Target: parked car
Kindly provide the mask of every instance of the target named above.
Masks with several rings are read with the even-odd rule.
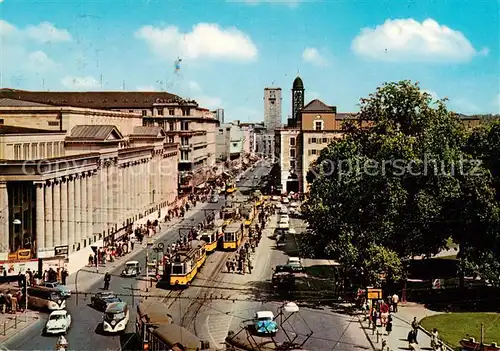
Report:
[[[122,300],[118,297],[112,292],[99,292],[92,296],[91,299],[91,305],[95,308],[102,311],[105,311],[108,305],[112,303],[119,302]]]
[[[42,282],[44,283],[40,284],[41,286],[58,290],[63,298],[69,298],[71,295],[71,290],[66,287],[58,282]]]
[[[303,267],[301,261],[299,257],[289,257],[288,260],[287,265],[295,272],[301,272],[303,271]]]
[[[50,314],[45,326],[44,331],[45,334],[66,334],[71,325],[71,315],[65,310],[56,310]]]
[[[274,315],[272,311],[260,311],[255,313],[255,320],[254,324],[257,335],[274,335],[277,333],[278,329],[277,323],[274,320]]]

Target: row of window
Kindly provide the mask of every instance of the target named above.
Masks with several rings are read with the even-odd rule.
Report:
[[[314,155],[320,155],[321,150],[313,149],[312,150],[308,150],[308,154],[309,156]]]
[[[20,144],[14,144],[14,160],[19,160],[42,159],[63,156],[64,154],[64,141],[55,142],[26,143]]]
[[[165,108],[158,108],[153,110],[154,116],[165,116],[165,110],[168,110],[168,116],[175,116],[175,109],[173,108],[163,109]],[[181,109],[182,116],[191,116],[191,109]],[[145,109],[143,110],[142,111],[142,116],[148,116],[148,111],[151,111],[146,109]],[[130,113],[134,113],[136,111],[132,110],[129,110]]]
[[[312,138],[308,138],[308,144],[329,144],[335,140],[337,138],[318,138],[314,137]]]

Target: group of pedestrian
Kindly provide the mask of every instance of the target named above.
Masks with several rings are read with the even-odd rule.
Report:
[[[0,291],[0,312],[3,314],[7,313],[10,314],[15,314],[21,311],[21,303],[22,305],[24,300],[23,295],[21,291],[14,292],[9,289],[4,293]]]

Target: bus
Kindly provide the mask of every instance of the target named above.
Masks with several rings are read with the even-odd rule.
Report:
[[[154,330],[164,325],[172,323],[172,316],[168,312],[166,305],[158,301],[154,301],[152,302],[142,303],[137,306],[136,327],[136,335],[138,336],[140,344],[140,350],[149,350],[151,345],[152,337]]]
[[[103,331],[109,333],[115,333],[120,332],[125,330],[129,321],[129,310],[126,302],[115,302],[108,305],[105,311],[102,323]]]
[[[223,250],[237,250],[241,244],[243,235],[241,226],[242,222],[237,222],[229,224],[224,230],[223,239]]]
[[[60,290],[54,288],[50,288],[39,286],[34,287],[28,287],[28,302],[29,306],[37,309],[60,310],[66,308],[66,298],[62,294]]]
[[[210,350],[210,346],[209,342],[203,341],[188,330],[180,326],[173,324],[168,324],[160,327],[153,332],[151,346],[151,351],[162,351],[177,350],[181,351],[188,350],[199,350],[201,351]]]

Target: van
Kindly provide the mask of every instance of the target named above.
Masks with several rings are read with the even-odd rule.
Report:
[[[289,257],[288,260],[287,265],[293,269],[295,271],[302,271],[303,269],[300,258],[298,257]]]

